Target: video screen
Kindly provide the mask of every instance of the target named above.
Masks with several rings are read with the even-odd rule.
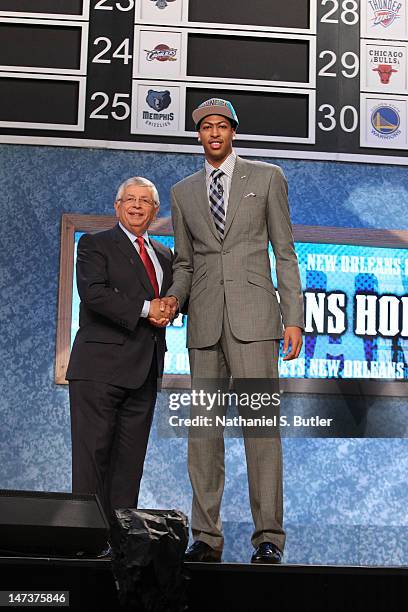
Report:
[[[353,379],[408,380],[408,249],[373,246],[296,242],[295,246],[298,258],[305,303],[305,337],[300,358],[286,363],[280,356],[280,375],[285,378],[312,379]],[[165,375],[189,375],[188,353],[186,347],[186,315],[180,314],[168,328],[166,338],[168,349],[165,360]],[[79,324],[79,300],[74,269],[71,338],[71,346]],[[174,249],[174,237],[152,234],[153,238]],[[277,286],[273,250],[269,249],[273,283]],[[77,244],[82,232],[75,232],[75,262]]]

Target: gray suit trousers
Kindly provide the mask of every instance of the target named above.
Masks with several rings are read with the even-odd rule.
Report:
[[[251,509],[255,527],[252,539],[254,547],[265,541],[273,542],[281,551],[284,547],[285,535],[283,528],[282,455],[280,436],[260,438],[246,435],[245,427],[243,431],[245,447]],[[223,539],[220,510],[225,478],[224,457],[224,440],[222,435],[214,436],[202,436],[190,430],[188,450],[188,460],[189,474],[193,490],[192,519],[192,529],[194,540],[201,540],[217,550],[223,550]],[[278,377],[278,362],[279,340],[271,340],[243,342],[232,335],[226,306],[224,306],[223,321],[221,338],[214,346],[189,350],[191,372],[194,386],[194,379],[249,378],[269,379]]]

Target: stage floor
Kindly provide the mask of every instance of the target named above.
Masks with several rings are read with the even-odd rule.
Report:
[[[408,566],[408,526],[319,524],[315,523],[300,525],[285,522],[286,540],[283,560],[284,564],[308,566],[377,566],[381,567]],[[236,563],[249,562],[253,551],[251,539],[254,524],[247,522],[235,522],[223,521],[223,528],[225,540],[223,556],[223,561],[229,563]]]
[[[198,563],[185,563],[189,612],[253,612],[269,610],[290,611],[296,610],[357,611],[383,611],[404,610],[408,605],[408,567],[394,566],[367,566],[284,564],[277,566],[222,562],[212,564]],[[85,558],[1,556],[0,561],[0,591],[69,591],[69,609],[86,610],[98,609],[121,610],[110,560]]]

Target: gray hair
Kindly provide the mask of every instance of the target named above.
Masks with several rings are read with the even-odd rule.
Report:
[[[156,187],[153,182],[145,178],[141,177],[131,177],[122,183],[119,187],[116,196],[115,201],[121,200],[123,195],[125,191],[128,187],[133,185],[138,186],[144,186],[150,188],[155,207],[157,209],[160,205],[159,195]]]

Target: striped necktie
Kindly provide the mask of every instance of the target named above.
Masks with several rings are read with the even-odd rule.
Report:
[[[225,174],[222,170],[216,169],[210,173],[211,180],[209,190],[209,199],[211,212],[213,216],[215,225],[222,240],[224,236],[225,222],[224,194],[224,190],[221,181],[221,177]]]

